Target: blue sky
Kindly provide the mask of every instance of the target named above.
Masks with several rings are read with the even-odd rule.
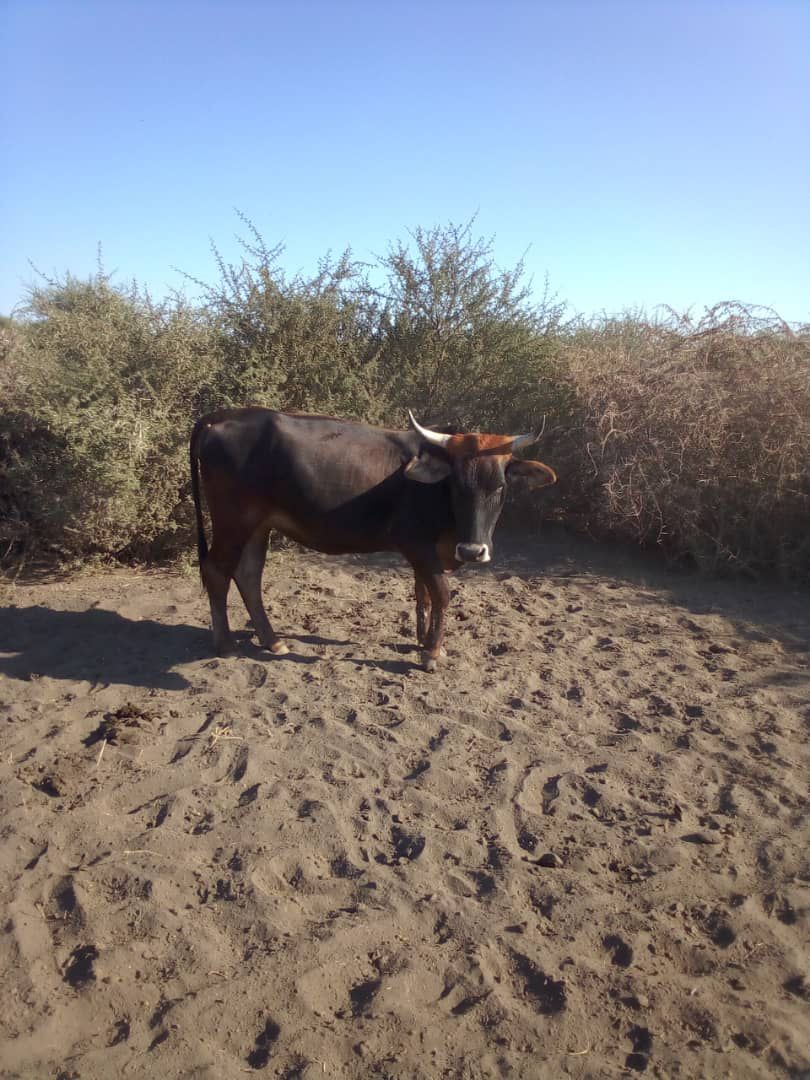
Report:
[[[285,242],[284,265],[290,272],[315,270],[318,256],[350,246],[359,259],[370,259],[411,228],[476,219],[475,233],[493,238],[497,263],[509,268],[523,255],[539,288],[547,272],[554,291],[584,313],[666,303],[683,310],[729,299],[772,305],[789,320],[810,321],[810,7],[804,2],[528,2],[467,0],[243,3],[5,0],[0,13],[0,139],[2,143],[0,312],[9,313],[33,276],[28,260],[45,272],[92,273],[100,243],[106,268],[140,280],[160,296],[183,281],[172,266],[209,281],[217,278],[209,239],[229,258],[238,256],[236,206],[254,221],[269,243]]]

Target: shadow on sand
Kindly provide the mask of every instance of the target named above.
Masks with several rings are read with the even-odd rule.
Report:
[[[548,527],[534,542],[513,534],[502,535],[493,570],[498,576],[511,573],[519,577],[539,577],[607,580],[638,589],[637,598],[658,604],[663,596],[693,615],[720,615],[732,623],[734,635],[750,640],[777,640],[790,652],[810,651],[810,588],[768,580],[758,581],[713,576],[688,567],[669,565],[659,552],[596,541],[567,533],[562,527]]]
[[[635,587],[637,600],[660,604],[661,593],[689,613],[722,615],[732,623],[733,633],[751,640],[776,639],[789,653],[810,651],[810,590],[774,584],[719,580],[688,571],[668,569],[660,558],[632,550],[591,542],[551,529],[532,539],[501,534],[493,567],[474,572],[499,577],[513,575],[531,579],[590,578]],[[56,679],[84,681],[102,685],[116,683],[170,690],[185,690],[190,684],[176,667],[213,657],[208,627],[167,624],[148,619],[132,620],[100,607],[78,612],[31,607],[0,607],[0,674],[16,680],[29,680],[44,676]],[[357,646],[357,642],[308,634],[283,634],[293,651],[278,659],[257,646],[249,631],[234,634],[238,653],[260,661],[316,664],[321,657],[297,652],[294,641],[307,646]],[[401,675],[419,668],[413,643],[389,642],[386,647],[399,654],[399,659],[339,657],[343,661]],[[348,557],[349,563],[362,570],[384,570],[402,563],[391,555]],[[786,671],[771,677],[777,681],[802,684],[809,675]],[[463,574],[472,583],[474,575]]]
[[[376,659],[353,657],[338,657],[338,662],[352,664],[358,667],[365,667],[395,675],[403,675],[413,671],[423,671],[421,664],[411,661]]]
[[[176,668],[191,662],[213,658],[209,628],[167,624],[148,619],[132,620],[100,607],[78,612],[54,610],[43,606],[0,608],[0,674],[11,679],[29,681],[39,677],[90,682],[96,684],[123,684],[170,690],[185,690],[190,684]],[[355,643],[309,634],[285,635],[292,652],[276,658],[256,645],[249,631],[235,631],[234,636],[236,650],[240,655],[269,662],[317,663],[320,658],[295,652],[295,644],[334,646],[351,645]]]
[[[183,676],[172,669],[179,665],[211,656],[210,632],[201,627],[162,624],[153,620],[131,620],[99,607],[80,612],[53,610],[43,606],[0,608],[0,674],[20,681],[45,676],[56,679],[86,681],[98,684],[120,683],[172,690],[186,689],[189,684]]]

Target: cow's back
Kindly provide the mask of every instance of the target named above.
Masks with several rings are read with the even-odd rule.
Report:
[[[218,412],[205,418],[198,448],[203,480],[215,523],[217,516],[243,516],[252,529],[263,522],[308,546],[328,552],[372,551],[398,548],[432,540],[450,525],[449,497],[444,485],[423,486],[405,478],[403,467],[419,449],[413,433],[393,431],[326,417],[289,414],[256,407]]]

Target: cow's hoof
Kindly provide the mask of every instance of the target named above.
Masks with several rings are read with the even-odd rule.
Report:
[[[235,647],[233,642],[230,638],[226,640],[216,641],[214,644],[214,652],[219,657],[227,657],[233,655],[235,651]]]
[[[289,650],[288,646],[282,641],[276,640],[268,646],[269,651],[275,655],[280,656],[288,654]]]
[[[422,662],[424,670],[431,673],[436,671],[437,663],[437,657],[427,652],[423,652],[422,657]]]

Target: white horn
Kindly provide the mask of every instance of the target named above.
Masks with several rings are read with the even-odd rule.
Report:
[[[525,446],[531,445],[539,441],[544,432],[546,423],[546,417],[544,414],[542,426],[539,432],[535,433],[529,433],[516,436],[512,440],[512,450]]]
[[[446,446],[452,437],[451,435],[432,431],[419,425],[409,408],[408,413],[411,424],[416,432],[427,442],[439,446]]]

